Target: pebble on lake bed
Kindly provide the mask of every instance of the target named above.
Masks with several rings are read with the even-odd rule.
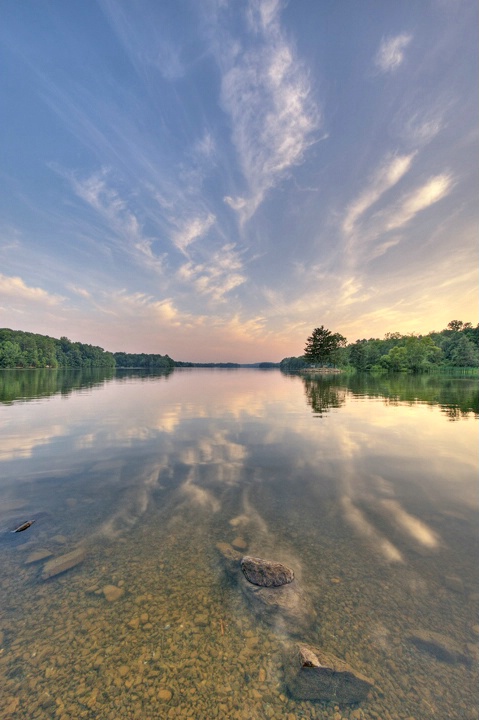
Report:
[[[232,541],[232,545],[234,549],[241,550],[245,550],[247,547],[247,543],[243,538],[238,536]]]
[[[121,588],[111,585],[107,585],[102,588],[103,595],[108,602],[113,602],[117,600],[123,596],[124,592],[123,588]]]
[[[172,698],[172,692],[167,688],[161,688],[158,693],[158,699],[162,702],[169,702]]]

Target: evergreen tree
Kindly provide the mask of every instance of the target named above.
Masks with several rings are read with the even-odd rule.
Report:
[[[307,361],[323,365],[334,362],[335,358],[335,354],[338,350],[346,345],[346,338],[338,333],[333,333],[322,326],[314,329],[312,334],[308,339],[304,351],[304,357]]]

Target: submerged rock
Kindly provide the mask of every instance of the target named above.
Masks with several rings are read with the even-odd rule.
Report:
[[[294,578],[294,571],[280,562],[270,561],[255,557],[248,556],[244,556],[241,561],[241,568],[246,579],[252,584],[264,587],[279,587],[292,582]]]
[[[64,555],[54,558],[51,560],[47,561],[43,567],[41,577],[44,581],[48,579],[64,572],[74,567],[83,562],[86,556],[85,549],[79,548]]]
[[[417,648],[430,654],[442,661],[452,664],[462,663],[470,667],[472,661],[471,657],[467,652],[462,645],[452,638],[433,631],[416,630],[409,634],[408,638]]]
[[[117,600],[122,597],[124,593],[124,589],[113,585],[107,585],[102,588],[103,595],[108,602],[113,602]]]
[[[460,594],[464,594],[464,584],[461,578],[455,575],[448,575],[444,577],[444,583],[445,587],[454,592]]]
[[[251,609],[259,619],[278,630],[284,631],[296,636],[308,630],[317,615],[312,603],[294,579],[293,571],[282,564],[257,558],[244,557],[227,543],[218,543],[216,547],[222,555],[226,569],[232,577],[239,585]],[[261,581],[261,572],[254,573],[254,568],[260,567],[264,569],[267,567],[270,572],[262,576],[268,582],[282,580],[286,584],[265,586],[254,584],[244,574],[243,563],[247,569],[252,568],[252,576]],[[272,571],[276,567],[276,574]]]
[[[27,565],[33,564],[46,559],[52,557],[53,553],[47,549],[44,548],[40,548],[29,554],[24,563]]]
[[[14,533],[17,533],[22,532],[28,529],[35,523],[35,519],[31,519],[33,520],[26,521],[19,525],[14,529],[10,532]]]
[[[232,541],[232,545],[235,549],[240,550],[244,550],[246,549],[248,545],[245,539],[240,536],[238,536]]]
[[[305,700],[335,701],[339,703],[350,704],[364,700],[373,684],[372,680],[354,669],[342,660],[331,654],[312,646],[301,644],[287,645],[284,654],[284,670],[286,684],[291,695],[296,699]]]

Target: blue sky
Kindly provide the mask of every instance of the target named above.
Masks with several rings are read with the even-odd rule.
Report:
[[[309,332],[321,324],[349,338],[382,337],[387,331],[423,332],[442,329],[452,318],[477,323],[478,137],[478,9],[475,0],[336,1],[317,0],[81,0],[3,0],[0,33],[0,182],[0,325],[93,343],[113,351],[169,353],[175,359],[199,361],[259,361],[301,354]]]

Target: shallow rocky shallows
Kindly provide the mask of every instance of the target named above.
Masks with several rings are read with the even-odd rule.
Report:
[[[439,593],[426,593],[421,585],[413,586],[406,570],[403,578],[380,567],[376,575],[363,575],[355,557],[338,565],[336,544],[324,544],[320,555],[302,548],[301,578],[296,579],[310,609],[300,633],[307,646],[320,649],[366,678],[368,692],[360,693],[361,702],[352,702],[350,697],[322,701],[294,698],[285,679],[285,644],[299,641],[289,623],[265,623],[237,582],[232,582],[216,544],[238,565],[245,550],[253,556],[271,557],[278,544],[277,538],[258,533],[251,539],[246,535],[241,553],[233,548],[234,529],[226,522],[216,529],[186,512],[168,513],[166,509],[114,541],[63,536],[61,542],[40,531],[25,543],[5,547],[0,572],[2,599],[0,630],[0,718],[7,720],[74,720],[78,718],[107,720],[165,718],[260,720],[328,719],[333,720],[477,720],[475,663],[446,662],[411,641],[411,632],[421,638],[418,627],[453,638],[468,654],[467,641],[477,599],[473,592],[459,602],[457,593],[446,588]],[[41,579],[68,561],[82,542],[81,562],[57,574]],[[397,611],[404,604],[408,605],[409,615]],[[286,543],[277,557],[287,557]],[[457,623],[458,607],[466,610]],[[55,565],[55,557],[68,557]]]

